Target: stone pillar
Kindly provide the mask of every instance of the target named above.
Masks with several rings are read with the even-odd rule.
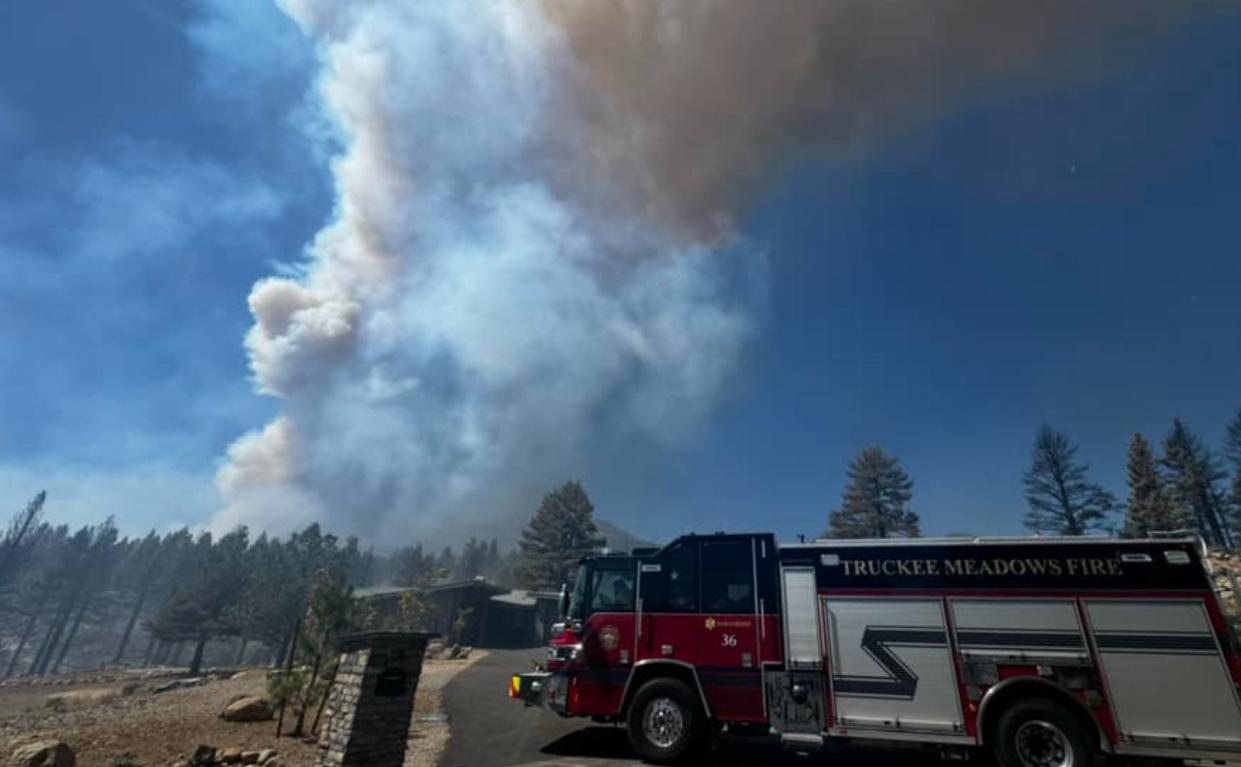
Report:
[[[324,709],[324,722],[319,735],[318,767],[402,767],[412,715],[414,698],[429,634],[396,632],[375,632],[346,637],[339,642],[340,663]]]

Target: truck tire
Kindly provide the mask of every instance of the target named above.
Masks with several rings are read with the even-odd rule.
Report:
[[[701,726],[699,708],[694,692],[684,683],[676,679],[658,678],[645,683],[634,696],[628,712],[627,731],[632,748],[645,761],[660,764],[674,763],[689,755],[691,748],[697,741]]]
[[[994,749],[997,760],[1002,767],[1091,767],[1094,757],[1094,749],[1081,723],[1071,712],[1051,701],[1033,699],[1015,703],[1002,714],[996,726]]]

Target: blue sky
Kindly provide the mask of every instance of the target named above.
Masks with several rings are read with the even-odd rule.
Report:
[[[865,445],[880,444],[902,460],[915,481],[915,503],[927,532],[1017,533],[1024,508],[1020,481],[1035,430],[1044,421],[1071,434],[1103,483],[1123,493],[1124,449],[1135,430],[1158,438],[1177,415],[1213,442],[1241,403],[1241,236],[1236,225],[1241,207],[1241,16],[1240,12],[1184,28],[1108,73],[974,94],[947,113],[889,138],[861,157],[799,157],[753,198],[741,218],[742,232],[769,253],[771,282],[764,323],[725,399],[696,434],[678,445],[654,447],[637,435],[612,438],[582,475],[603,516],[652,538],[691,529],[775,529],[781,537],[820,532],[840,494],[848,459]],[[121,0],[106,4],[9,3],[0,12],[0,220],[0,496],[14,510],[41,487],[49,487],[51,518],[81,524],[112,513],[126,532],[204,522],[218,504],[211,478],[228,443],[274,415],[274,402],[253,393],[241,340],[252,322],[245,299],[254,280],[288,268],[331,214],[333,193],[326,159],[335,139],[308,106],[315,52],[292,23],[267,3],[233,0],[191,3]]]

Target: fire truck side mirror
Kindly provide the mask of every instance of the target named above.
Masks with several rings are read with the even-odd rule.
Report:
[[[566,618],[569,604],[569,594],[567,584],[562,583],[558,600],[558,616],[562,621]]]

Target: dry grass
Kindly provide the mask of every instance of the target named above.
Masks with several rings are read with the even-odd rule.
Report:
[[[212,682],[204,686],[155,694],[141,690],[125,696],[116,684],[50,688],[0,687],[0,760],[6,759],[16,746],[39,739],[60,738],[75,750],[79,767],[111,767],[118,756],[131,752],[144,767],[173,765],[186,758],[198,744],[253,750],[275,748],[284,767],[313,767],[317,756],[317,745],[287,738],[276,739],[274,722],[238,723],[220,721],[217,714],[229,701],[241,695],[264,693],[265,671],[256,669],[234,679]],[[434,767],[448,740],[448,723],[424,720],[442,714],[441,695],[446,682],[484,654],[477,651],[466,661],[426,661],[415,703],[415,721],[405,763],[419,767]],[[62,703],[50,706],[45,703],[50,694],[62,696]]]

